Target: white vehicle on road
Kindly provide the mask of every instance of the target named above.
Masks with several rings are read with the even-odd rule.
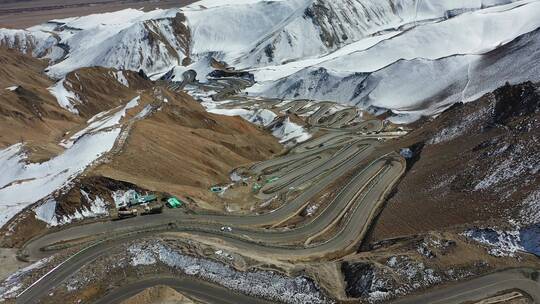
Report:
[[[219,229],[223,232],[231,232],[232,230],[233,229],[229,226],[223,226]]]

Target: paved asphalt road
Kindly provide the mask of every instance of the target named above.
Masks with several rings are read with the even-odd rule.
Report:
[[[514,289],[518,289],[525,292],[533,298],[534,303],[540,303],[540,287],[539,276],[540,274],[538,270],[524,269],[509,269],[455,284],[445,288],[437,289],[421,295],[407,297],[393,302],[393,304],[415,304],[419,303],[442,304],[458,304],[473,301],[481,300],[494,295],[501,291]]]
[[[532,297],[535,303],[540,303],[540,284],[538,280],[539,272],[527,269],[509,269],[445,287],[417,296],[413,296],[391,302],[395,304],[418,304],[422,303],[439,304],[456,304],[471,301],[477,301],[492,296],[500,291],[518,288]],[[160,285],[166,285],[206,303],[267,303],[262,300],[241,295],[231,294],[228,290],[189,278],[170,278],[150,279],[134,283],[115,290],[100,300],[95,304],[116,304],[149,287]]]

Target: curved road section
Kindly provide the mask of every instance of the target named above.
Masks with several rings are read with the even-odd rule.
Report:
[[[516,289],[524,292],[532,298],[534,303],[540,303],[540,285],[539,278],[540,274],[538,270],[526,269],[509,269],[480,277],[456,284],[449,287],[438,289],[421,295],[408,297],[392,302],[394,304],[414,304],[418,303],[445,304],[452,304],[469,303],[482,300],[492,296],[502,291]]]

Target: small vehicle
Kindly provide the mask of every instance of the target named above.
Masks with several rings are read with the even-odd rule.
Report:
[[[146,205],[143,210],[141,214],[142,215],[161,214],[163,211],[163,205],[158,205],[150,206]]]
[[[132,209],[130,210],[122,210],[118,211],[116,219],[122,219],[134,217],[138,215],[138,210],[136,209]]]
[[[220,193],[224,192],[224,191],[223,187],[217,186],[213,186],[215,187],[211,187],[210,190],[213,193]]]
[[[219,229],[223,232],[231,232],[232,230],[233,229],[229,226],[223,226]]]

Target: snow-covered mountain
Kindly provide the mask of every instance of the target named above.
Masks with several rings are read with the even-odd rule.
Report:
[[[380,112],[390,109],[396,114],[395,121],[412,121],[424,115],[437,114],[455,102],[472,100],[508,81],[539,80],[538,63],[530,59],[537,51],[538,38],[534,31],[540,27],[540,2],[536,0],[479,0],[473,1],[421,0],[294,0],[280,1],[258,0],[213,1],[205,0],[181,9],[143,11],[131,9],[111,13],[56,20],[24,30],[0,30],[0,45],[18,48],[35,56],[51,59],[47,74],[60,80],[69,72],[82,67],[101,66],[138,71],[142,70],[148,75],[158,78],[167,72],[179,74],[188,69],[196,69],[200,81],[210,72],[213,59],[254,74],[257,84],[247,90],[250,94],[270,97],[332,100]],[[503,51],[525,42],[530,50],[525,57],[514,51],[507,53]],[[511,68],[496,68],[510,63],[514,62]],[[520,65],[529,66],[525,72]]]
[[[151,73],[167,71],[173,66],[181,65],[187,56],[189,34],[184,24],[185,18],[176,10],[155,10],[147,13],[139,10],[127,9],[118,12],[85,16],[51,21],[47,23],[24,30],[0,30],[0,44],[18,48],[26,53],[30,53],[37,57],[51,58],[51,64],[47,71],[48,75],[60,79],[68,73],[82,67],[102,66],[135,71],[142,69]]]
[[[528,80],[540,81],[538,56],[540,42],[537,29],[540,25],[540,2],[518,3],[470,12],[441,22],[419,25],[406,31],[395,32],[379,36],[382,41],[360,45],[356,50],[337,56],[332,54],[319,59],[317,64],[305,66],[294,73],[294,68],[277,77],[268,73],[267,68],[255,70],[256,80],[259,73],[267,79],[249,91],[256,94],[286,98],[302,98],[339,101],[348,104],[356,104],[363,108],[390,109],[397,113],[404,113],[406,121],[439,112],[456,102],[473,100],[507,82],[517,83]],[[298,68],[303,65],[298,61]]]

